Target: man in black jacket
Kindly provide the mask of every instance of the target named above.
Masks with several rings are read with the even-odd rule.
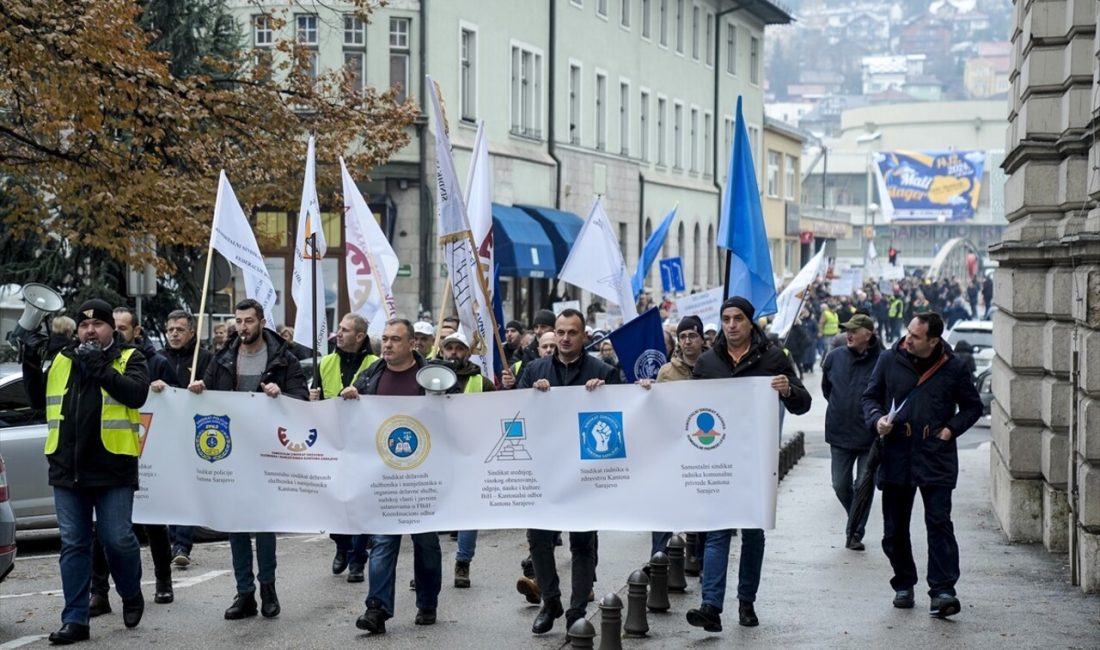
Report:
[[[846,332],[847,345],[830,352],[823,361],[822,392],[828,403],[825,425],[825,439],[831,450],[832,487],[846,512],[850,512],[855,486],[863,480],[875,435],[864,423],[861,398],[882,348],[874,332],[877,323],[868,316],[858,313],[840,327]],[[846,532],[846,548],[862,552],[865,548],[862,540],[870,508],[866,508],[860,522],[848,522]],[[857,472],[853,480],[853,466]]]
[[[584,617],[595,574],[596,558],[596,535],[594,531],[570,533],[570,546],[572,557],[572,589],[569,611],[563,609],[554,555],[554,542],[556,531],[528,529],[527,536],[536,579],[542,598],[542,606],[531,628],[534,634],[543,634],[551,629],[555,620],[565,614],[568,628],[577,620]],[[553,386],[583,386],[590,391],[605,384],[615,384],[620,382],[618,371],[592,356],[584,353],[585,332],[583,314],[576,309],[565,309],[557,317],[554,325],[558,351],[556,355],[541,358],[527,365],[519,379],[516,389],[532,388],[546,392]]]
[[[188,390],[200,394],[206,389],[227,391],[262,392],[272,398],[284,395],[304,400],[309,398],[302,367],[282,338],[265,327],[266,322],[262,305],[253,299],[245,299],[235,306],[235,331],[227,340],[225,348],[217,354],[207,368],[203,379],[191,383]],[[229,535],[237,592],[232,605],[225,611],[224,619],[235,620],[256,615],[255,576],[259,578],[261,602],[259,613],[268,618],[277,616],[281,610],[275,588],[276,552],[275,534],[271,532],[255,533],[255,551],[259,576],[253,575],[253,552],[250,534],[238,532]]]
[[[890,583],[895,592],[893,606],[900,608],[914,607],[914,587],[918,578],[912,553],[909,526],[916,490],[920,490],[924,506],[928,543],[928,581],[931,600],[930,615],[942,618],[956,614],[962,609],[954,589],[959,577],[959,552],[951,520],[951,499],[958,475],[957,437],[967,431],[982,414],[982,403],[969,373],[942,338],[944,323],[939,313],[917,314],[909,324],[907,333],[892,349],[881,354],[862,398],[866,426],[874,428],[883,440],[882,461],[876,478],[882,493],[884,527],[882,547],[895,573]]]
[[[811,400],[789,359],[780,347],[770,342],[753,320],[755,309],[749,301],[741,297],[732,297],[723,302],[720,309],[721,331],[715,339],[714,346],[702,354],[694,366],[693,375],[695,379],[738,377],[771,377],[771,387],[777,391],[784,408],[793,414],[802,414],[809,411]],[[702,601],[701,607],[687,611],[688,624],[713,632],[722,630],[720,617],[723,607],[732,530],[708,531],[701,579]],[[764,532],[760,529],[743,529],[741,533],[741,550],[738,577],[739,621],[742,626],[755,626],[759,623],[753,605],[759,585],[764,551]]]
[[[96,534],[104,545],[123,606],[123,621],[127,628],[139,624],[145,606],[140,586],[141,574],[140,547],[132,529],[131,517],[134,494],[138,486],[140,408],[145,402],[149,386],[145,358],[138,350],[122,342],[115,332],[112,308],[104,300],[92,299],[82,304],[77,315],[79,345],[72,344],[54,355],[46,373],[42,361],[29,345],[24,353],[23,378],[31,406],[46,410],[48,430],[45,448],[61,538],[60,570],[65,601],[61,628],[48,637],[52,644],[68,644],[89,638],[89,588],[92,564],[93,511],[96,519]]]

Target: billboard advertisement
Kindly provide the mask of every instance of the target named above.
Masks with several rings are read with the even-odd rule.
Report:
[[[899,151],[874,152],[874,167],[883,216],[887,222],[895,220],[947,221],[962,221],[972,219],[978,207],[986,151]]]

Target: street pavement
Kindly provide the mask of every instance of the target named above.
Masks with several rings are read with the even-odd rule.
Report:
[[[831,490],[828,451],[823,432],[825,405],[820,393],[818,373],[805,377],[815,403],[808,415],[785,417],[784,432],[805,431],[807,454],[779,485],[777,528],[768,532],[762,582],[756,606],[761,626],[747,629],[737,625],[736,580],[738,539],[732,544],[724,632],[715,635],[687,625],[683,614],[700,600],[698,580],[690,577],[688,594],[670,594],[671,612],[648,615],[649,637],[623,640],[623,648],[795,647],[800,648],[1100,648],[1100,596],[1086,596],[1069,584],[1066,555],[1050,555],[1039,546],[1006,544],[989,507],[989,429],[976,428],[960,438],[960,479],[954,502],[954,522],[961,550],[960,614],[948,621],[929,618],[923,584],[918,586],[917,607],[908,611],[891,608],[890,568],[876,541],[881,538],[881,516],[876,506],[867,528],[867,552],[845,550],[843,512]],[[362,610],[367,586],[350,584],[329,570],[334,545],[324,536],[293,535],[279,538],[277,584],[283,611],[279,618],[229,622],[221,618],[235,591],[227,542],[197,545],[190,568],[176,572],[176,603],[152,604],[152,565],[144,550],[147,607],[140,627],[124,629],[118,595],[111,593],[114,613],[92,620],[92,640],[77,647],[119,650],[134,648],[395,648],[568,648],[563,618],[548,635],[533,637],[529,629],[537,610],[514,591],[520,561],[527,553],[523,530],[482,531],[472,569],[473,588],[461,591],[451,586],[455,542],[443,535],[444,583],[436,626],[414,626],[414,593],[406,588],[412,575],[411,543],[405,538],[399,563],[396,617],[387,623],[388,634],[373,638],[353,627]],[[14,572],[0,587],[0,649],[46,647],[45,635],[59,627],[62,603],[55,542],[42,540],[40,535],[20,539],[33,550],[19,558]],[[614,591],[626,602],[625,578],[645,562],[650,542],[648,533],[600,532],[597,598]],[[922,506],[917,502],[912,529],[917,564],[923,575],[926,562]],[[569,556],[567,543],[556,552],[563,584],[568,589]],[[599,633],[599,615],[594,603],[588,613]]]

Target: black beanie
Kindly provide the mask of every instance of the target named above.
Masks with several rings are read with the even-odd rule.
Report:
[[[677,327],[676,331],[678,335],[685,331],[695,331],[700,337],[704,336],[703,328],[703,324],[700,318],[694,315],[689,315],[682,318]]]
[[[534,326],[544,325],[552,328],[554,327],[556,318],[553,312],[549,310],[543,309],[536,312],[533,322]]]
[[[755,310],[751,303],[745,298],[738,296],[734,296],[726,299],[721,305],[720,314],[730,307],[735,307],[741,310],[749,320],[753,320],[755,312]]]
[[[512,320],[506,323],[505,329],[514,329],[522,333],[525,329],[523,325],[520,321],[516,320]]]
[[[77,324],[89,318],[94,318],[102,321],[114,328],[113,308],[105,301],[101,299],[90,299],[82,303],[76,315],[76,320]]]

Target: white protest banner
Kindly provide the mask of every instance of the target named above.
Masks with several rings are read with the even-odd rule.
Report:
[[[831,280],[829,287],[830,289],[830,295],[836,297],[847,296],[851,296],[854,290],[851,277],[847,275]]]
[[[882,278],[889,280],[900,280],[904,278],[905,274],[904,266],[900,264],[896,265],[887,265],[882,267]]]
[[[559,315],[566,309],[575,309],[579,311],[581,310],[580,301],[574,300],[569,301],[561,301],[552,303],[552,310],[555,315]]]
[[[681,318],[691,315],[696,315],[705,323],[713,322],[717,323],[720,319],[720,308],[723,301],[723,287],[717,287],[701,292],[676,298],[677,315]]]
[[[201,396],[173,388],[151,396],[143,409],[143,451],[133,521],[204,526],[225,531],[258,531],[402,534],[428,531],[535,527],[557,530],[701,530],[774,527],[778,460],[778,402],[769,377],[661,383],[648,390],[635,385],[606,386],[593,391],[575,387],[444,396],[378,397],[310,402],[255,393],[206,391]]]
[[[220,174],[212,230],[212,247],[220,253],[232,264],[243,272],[247,297],[257,300],[263,307],[265,315],[271,316],[274,312],[277,294],[252,229],[223,170]]]

